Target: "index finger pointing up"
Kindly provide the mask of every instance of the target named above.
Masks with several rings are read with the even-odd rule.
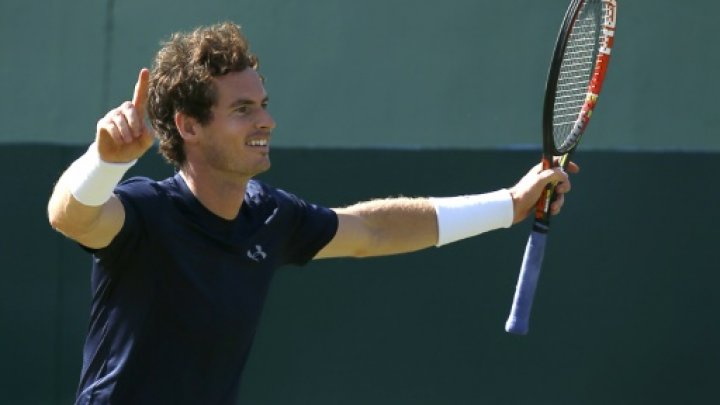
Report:
[[[148,95],[150,73],[148,69],[144,68],[140,70],[137,82],[135,86],[132,102],[135,107],[140,113],[142,115],[144,115],[145,107]]]

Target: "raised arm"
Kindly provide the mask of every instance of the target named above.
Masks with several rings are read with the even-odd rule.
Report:
[[[570,182],[567,174],[558,168],[545,170],[538,164],[530,170],[516,185],[509,189],[478,195],[443,198],[395,198],[367,201],[344,208],[335,209],[339,220],[338,230],[333,240],[319,252],[316,258],[381,256],[409,252],[453,242],[497,228],[508,227],[525,219],[531,211],[545,186],[551,182],[558,183],[558,197],[551,209],[553,214],[558,214],[564,202],[564,194],[570,190]],[[572,162],[567,171],[574,173],[580,169]]]
[[[128,168],[153,145],[153,137],[143,120],[149,85],[149,70],[141,69],[135,88],[133,99],[108,112],[105,117],[98,121],[95,142],[91,144],[86,153],[78,159],[62,174],[55,187],[48,203],[48,215],[51,226],[68,237],[86,246],[93,248],[101,248],[107,246],[122,228],[125,216],[122,204],[111,192]]]

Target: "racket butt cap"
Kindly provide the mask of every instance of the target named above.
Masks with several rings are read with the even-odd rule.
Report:
[[[505,327],[505,331],[511,334],[524,336],[528,334],[529,328],[527,323],[520,322],[516,319],[511,318],[506,321]]]

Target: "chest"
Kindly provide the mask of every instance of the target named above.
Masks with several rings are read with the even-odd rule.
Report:
[[[154,253],[150,254],[159,314],[176,328],[191,334],[203,333],[209,335],[235,336],[256,329],[275,269],[280,261],[281,250],[276,241],[261,229],[230,231],[226,234],[209,231],[192,222],[169,219],[162,226],[163,232],[149,233],[148,241]]]

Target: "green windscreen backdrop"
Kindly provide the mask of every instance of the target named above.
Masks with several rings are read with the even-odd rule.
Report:
[[[720,4],[704,0],[681,4],[664,0],[619,0],[617,39],[607,83],[577,161],[583,166],[561,216],[554,220],[529,336],[515,338],[503,330],[530,224],[526,223],[444,247],[396,257],[316,261],[303,268],[284,268],[277,273],[242,385],[242,404],[629,404],[714,404],[720,367],[718,319],[720,268],[715,259],[720,237],[720,184],[716,174],[720,156],[717,72]],[[258,0],[221,1],[3,0],[0,4],[0,153],[1,162],[0,237],[0,405],[70,404],[77,386],[90,302],[89,255],[50,228],[46,215],[46,203],[56,178],[91,142],[97,119],[131,96],[138,69],[149,66],[160,42],[176,31],[227,20],[241,23],[260,59],[277,126],[273,139],[273,168],[262,179],[327,207],[393,195],[452,195],[487,191],[512,185],[539,157],[540,109],[548,60],[567,1]],[[152,150],[128,174],[163,178],[172,172]]]
[[[0,142],[86,143],[93,136],[95,123],[110,107],[130,98],[139,68],[150,65],[160,42],[175,32],[230,19],[242,25],[260,59],[278,128],[274,144],[297,147],[381,147],[504,148],[538,144],[541,102],[547,65],[567,1],[389,0],[324,0],[302,1],[268,0],[149,1],[47,0],[43,1],[3,0],[0,4],[0,86],[4,95],[0,101]],[[720,39],[715,18],[720,12],[720,4],[706,0],[683,5],[669,0],[619,1],[617,39],[607,82],[584,147],[599,149],[647,149],[720,150],[717,71],[720,55],[713,47]]]

